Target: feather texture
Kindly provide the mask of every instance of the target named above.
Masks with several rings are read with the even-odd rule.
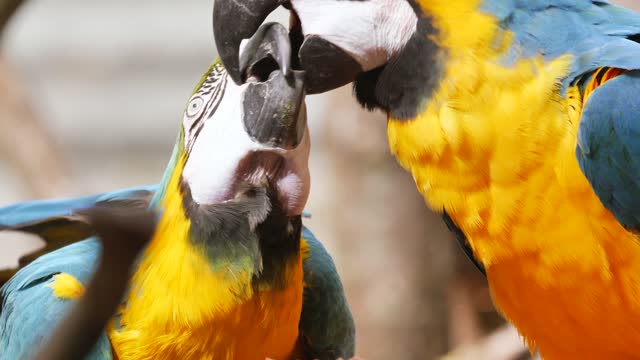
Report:
[[[507,30],[513,34],[513,41],[506,54],[501,55],[505,64],[512,64],[522,59],[543,56],[547,61],[570,53],[574,58],[571,71],[563,78],[562,87],[564,93],[573,82],[582,75],[601,67],[614,67],[624,69],[638,69],[640,65],[640,45],[632,39],[640,33],[640,15],[630,10],[600,0],[485,0],[482,4],[482,9],[498,19],[500,28]]]
[[[607,81],[595,89],[584,103],[576,153],[581,168],[601,201],[614,215],[622,225],[635,231],[640,230],[640,101],[637,96],[640,92],[640,71],[632,71]]]
[[[545,360],[585,359],[640,359],[636,350],[640,345],[640,246],[635,235],[626,230],[602,203],[576,160],[577,133],[581,120],[584,83],[600,66],[632,70],[640,66],[639,45],[634,41],[640,32],[640,16],[603,1],[573,0],[456,0],[417,0],[420,7],[432,20],[439,32],[435,40],[445,51],[443,79],[420,114],[408,122],[389,118],[388,135],[391,149],[402,165],[412,173],[419,189],[433,210],[447,213],[466,238],[475,256],[485,268],[495,303],[507,318],[517,327],[532,349],[538,349]],[[627,81],[628,75],[619,75],[594,91],[585,106],[585,120],[594,109],[605,110],[606,98],[619,97],[609,116],[617,121],[595,125],[596,116],[584,128],[627,126],[617,140],[632,149],[634,107],[620,108],[621,102],[629,101],[633,87],[627,85],[605,96],[606,88]],[[609,150],[609,154],[622,150],[619,145]],[[591,133],[596,137],[606,134],[598,130]],[[600,139],[602,147],[612,146]]]
[[[72,244],[54,252],[42,256],[18,273],[4,286],[0,290],[2,305],[0,311],[0,360],[27,359],[37,347],[33,346],[42,342],[66,315],[75,300],[70,298],[67,293],[61,292],[59,297],[54,295],[56,276],[72,277],[82,284],[87,284],[94,270],[101,246],[97,239],[90,239]],[[100,338],[95,348],[87,358],[89,360],[108,360],[112,359],[110,343],[105,332]]]
[[[17,275],[0,291],[0,298],[4,298],[4,308],[0,310],[0,346],[8,351],[0,353],[0,359],[12,359],[24,357],[27,352],[33,350],[33,345],[41,342],[69,310],[73,300],[54,296],[52,284],[55,276],[64,274],[64,278],[72,282],[77,279],[78,284],[86,284],[91,276],[100,251],[100,244],[95,238],[75,243],[40,257]],[[299,325],[305,353],[310,354],[319,359],[331,359],[339,357],[349,358],[354,355],[355,345],[355,327],[338,273],[330,256],[322,245],[308,229],[303,226],[303,265],[305,276],[304,301]],[[94,351],[88,359],[111,359],[110,343],[105,333]],[[46,213],[54,215],[70,211],[64,204],[79,204],[73,199],[67,199],[63,203],[47,202],[53,205],[53,209],[43,208],[44,202],[40,203],[40,214]],[[32,219],[43,222],[47,227],[63,227],[67,225],[60,222],[52,222],[27,216]],[[66,298],[72,297],[63,291],[59,294]],[[33,311],[22,311],[27,306]],[[95,199],[105,197],[96,194]],[[124,193],[120,190],[113,193]]]
[[[37,200],[20,203],[0,208],[0,229],[13,227],[27,223],[31,223],[51,218],[69,216],[73,215],[73,210],[81,209],[90,207],[96,204],[120,200],[125,201],[137,201],[137,199],[143,200],[152,194],[157,190],[158,184],[128,188],[109,192],[74,198],[62,199]]]
[[[151,186],[136,187],[76,198],[41,200],[31,201],[0,208],[0,230],[8,230],[24,232],[39,236],[45,242],[45,246],[20,257],[18,268],[0,269],[0,287],[21,268],[27,265],[34,260],[44,254],[52,252],[65,246],[92,237],[93,231],[84,217],[76,215],[73,211],[97,205],[106,206],[113,206],[148,207],[152,196],[158,185],[150,185]]]
[[[324,247],[308,229],[304,228],[302,235],[306,250],[303,264],[305,285],[303,294],[304,298],[300,324],[300,328],[303,345],[306,354],[310,359],[333,360],[340,358],[349,359],[355,355],[355,325],[339,275],[331,257]]]

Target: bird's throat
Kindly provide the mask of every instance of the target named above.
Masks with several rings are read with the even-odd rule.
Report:
[[[246,359],[287,358],[294,348],[298,335],[298,326],[302,303],[302,256],[289,264],[287,274],[289,286],[275,290],[256,290],[252,285],[253,267],[248,267],[244,270],[236,266],[232,272],[219,270],[227,267],[220,258],[214,267],[208,257],[190,238],[191,221],[185,214],[180,186],[181,170],[184,163],[182,159],[177,162],[160,205],[163,210],[155,235],[143,254],[138,267],[131,280],[129,293],[117,323],[108,334],[119,359],[168,358],[182,358],[187,353],[193,354],[193,358],[241,358]]]

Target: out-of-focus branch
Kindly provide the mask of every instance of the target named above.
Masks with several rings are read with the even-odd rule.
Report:
[[[19,173],[35,197],[46,197],[66,195],[70,194],[70,189],[68,177],[68,166],[57,144],[46,129],[42,125],[29,104],[28,97],[19,80],[14,77],[13,72],[4,58],[0,55],[0,151]]]
[[[440,360],[513,360],[519,358],[528,352],[528,351],[516,330],[510,324],[502,327],[475,343],[470,345],[465,345],[440,358]]]
[[[132,265],[139,251],[151,238],[155,229],[155,216],[151,211],[138,209],[96,207],[83,212],[103,243],[102,253],[98,269],[88,286],[84,296],[41,348],[33,360],[62,360],[83,358],[92,350],[105,326],[114,313],[124,293]]]
[[[12,17],[18,9],[26,0],[0,0],[0,35],[2,35],[7,24]]]
[[[67,173],[68,167],[55,141],[41,123],[30,106],[29,98],[21,82],[14,75],[13,71],[0,52],[0,151],[19,173],[35,197],[45,197],[67,195],[71,193]],[[0,37],[4,34],[5,29],[10,20],[25,0],[0,0]]]
[[[462,344],[472,343],[481,337],[482,331],[473,301],[473,296],[469,288],[469,280],[464,275],[459,275],[452,280],[448,286],[449,335],[449,342],[452,347],[462,346]]]

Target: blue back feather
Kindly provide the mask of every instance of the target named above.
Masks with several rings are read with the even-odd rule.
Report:
[[[640,34],[640,14],[619,6],[611,4],[607,1],[583,0],[485,0],[482,5],[482,9],[498,18],[503,28],[511,30],[515,35],[515,42],[503,60],[508,65],[518,59],[542,55],[548,60],[567,54],[572,54],[576,59],[571,72],[562,82],[563,93],[579,77],[600,67],[616,67],[626,69],[640,69],[640,44],[628,38]]]

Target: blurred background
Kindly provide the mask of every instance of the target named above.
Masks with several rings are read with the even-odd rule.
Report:
[[[0,65],[0,206],[34,198],[74,196],[158,182],[171,153],[184,105],[201,74],[216,56],[211,27],[212,0],[171,1],[167,0],[115,0],[98,2],[94,0],[33,0],[24,3],[4,28]],[[399,167],[387,149],[385,115],[360,111],[348,86],[327,94],[307,98],[313,146],[311,159],[312,189],[307,208],[314,216],[305,222],[333,255],[344,282],[357,324],[358,355],[367,359],[435,359],[457,348],[449,358],[501,360],[529,358],[514,330],[507,326],[492,306],[484,279],[463,255],[439,217],[428,211],[410,176]],[[17,256],[40,246],[39,240],[3,232],[0,236],[0,268],[17,264]],[[4,1],[0,5],[0,27],[18,1]],[[636,0],[617,1],[640,10]],[[272,19],[286,22],[286,13],[279,12]]]

